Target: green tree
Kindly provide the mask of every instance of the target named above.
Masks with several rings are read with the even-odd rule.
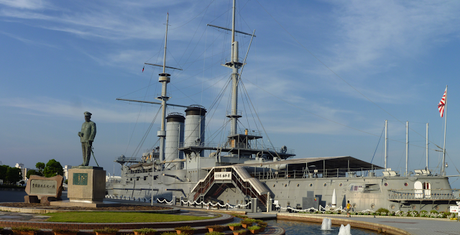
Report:
[[[64,176],[63,175],[64,173],[62,165],[57,161],[54,159],[50,159],[52,160],[49,160],[45,167],[43,172],[45,177],[52,177],[58,175]]]
[[[32,170],[28,170],[26,174],[26,177],[29,179],[31,175],[39,175],[39,172],[37,170],[31,169]]]
[[[5,181],[6,181],[7,169],[10,167],[6,165],[0,165],[0,179],[4,180]]]
[[[36,163],[35,167],[37,168],[38,172],[37,176],[38,175],[41,176],[45,175],[43,173],[45,167],[45,163],[41,162],[37,162],[39,163]]]
[[[6,179],[7,183],[12,184],[14,184],[21,180],[22,180],[22,172],[20,168],[12,167],[8,167],[6,175]]]

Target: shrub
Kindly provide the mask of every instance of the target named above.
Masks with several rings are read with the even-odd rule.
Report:
[[[152,233],[156,232],[156,230],[151,228],[142,228],[140,229],[135,229],[134,232],[138,232],[137,233],[145,235],[145,234]]]
[[[231,223],[227,225],[230,226],[236,226],[234,227],[238,226],[241,226],[241,223]]]
[[[118,232],[118,229],[117,228],[105,227],[106,228],[98,229],[94,229],[94,232],[101,233],[114,233]]]
[[[436,210],[431,210],[430,213],[438,213],[438,211]]]
[[[63,229],[56,228],[52,229],[53,232],[60,233],[64,233],[69,234],[73,233],[74,234],[78,233],[79,230]]]
[[[380,209],[376,210],[376,212],[382,213],[383,212],[387,213],[391,212],[387,209],[383,208],[378,208]]]
[[[245,219],[241,221],[241,224],[251,224],[255,222],[255,219]]]
[[[224,235],[224,233],[215,231],[211,232],[205,233],[205,235]]]
[[[193,228],[190,226],[182,226],[180,227],[176,227],[175,230],[180,230],[191,231],[196,229],[194,228]]]
[[[252,226],[247,228],[249,229],[247,230],[257,230],[261,228],[258,226]]]
[[[164,232],[160,235],[177,235],[177,233],[175,232]]]
[[[228,226],[218,225],[213,225],[209,226],[206,226],[206,227],[209,231],[210,232],[220,232],[224,231],[224,229]]]
[[[39,231],[39,229],[30,227],[12,227],[12,229],[10,230],[15,231],[25,231],[23,232],[30,231],[35,231],[35,232]]]

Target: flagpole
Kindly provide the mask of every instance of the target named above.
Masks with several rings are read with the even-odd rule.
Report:
[[[445,117],[444,116],[445,120],[444,137],[443,154],[442,164],[442,168],[441,172],[444,177],[446,175],[445,168],[445,164],[446,146],[446,142],[447,118],[447,111],[446,113],[447,107],[447,84],[446,87],[446,93],[444,109]]]

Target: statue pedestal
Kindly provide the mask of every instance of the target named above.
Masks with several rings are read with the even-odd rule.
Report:
[[[100,167],[88,167],[83,166],[79,167],[74,167],[69,170],[68,189],[67,197],[68,197],[70,202],[85,203],[102,203],[105,196],[106,186],[106,172]]]

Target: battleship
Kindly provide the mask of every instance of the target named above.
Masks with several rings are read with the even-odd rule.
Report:
[[[432,210],[445,211],[460,198],[457,190],[452,189],[443,167],[439,174],[432,172],[427,168],[408,173],[402,174],[389,168],[380,166],[349,156],[302,158],[295,158],[296,154],[285,146],[278,148],[261,144],[263,136],[256,132],[238,129],[238,120],[243,116],[238,109],[238,92],[240,80],[240,71],[246,62],[239,59],[239,45],[234,35],[242,32],[235,30],[235,0],[233,1],[232,29],[209,25],[231,32],[231,59],[223,65],[231,70],[231,112],[226,115],[230,124],[230,132],[225,143],[214,145],[207,143],[205,129],[208,111],[205,107],[198,105],[185,106],[169,103],[170,98],[167,92],[167,86],[171,81],[171,76],[165,69],[176,69],[166,66],[166,57],[168,22],[166,26],[166,34],[164,48],[163,69],[159,76],[159,81],[162,86],[162,93],[157,99],[162,102],[154,102],[119,99],[124,101],[160,104],[162,109],[161,128],[158,132],[159,146],[143,154],[140,160],[122,156],[115,160],[121,165],[121,176],[107,179],[107,198],[155,202],[187,203],[192,206],[210,202],[220,206],[235,206],[250,207],[259,211],[270,211],[282,208],[293,210],[317,210],[323,208],[344,208],[348,200],[355,210],[375,210],[383,208],[393,211]],[[166,115],[168,105],[185,108],[185,115],[177,112]],[[246,35],[254,37],[254,33]]]

